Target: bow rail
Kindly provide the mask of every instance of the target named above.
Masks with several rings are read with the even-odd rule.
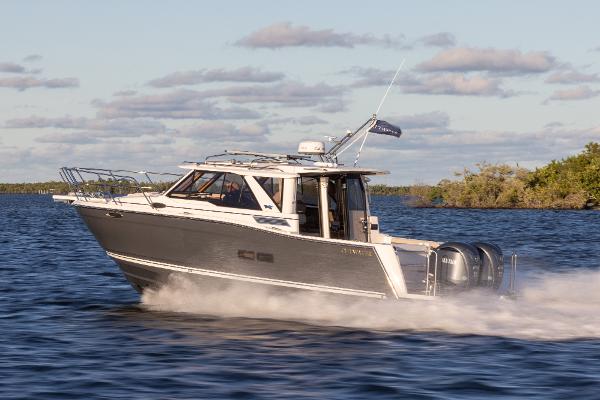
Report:
[[[165,191],[170,186],[172,182],[181,178],[182,174],[155,172],[146,171],[118,170],[95,168],[69,167],[62,167],[59,172],[61,178],[70,188],[78,200],[88,200],[94,198],[102,198],[108,201],[112,201],[121,196],[134,193],[138,193],[142,194],[150,206],[153,204],[148,193]]]

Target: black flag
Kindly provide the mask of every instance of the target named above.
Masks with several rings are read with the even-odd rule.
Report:
[[[385,121],[380,120],[376,120],[375,124],[368,131],[373,133],[394,136],[399,138],[402,133],[401,129]]]

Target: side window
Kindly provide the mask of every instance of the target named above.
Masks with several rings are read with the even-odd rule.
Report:
[[[195,171],[178,184],[169,194],[170,197],[192,199],[203,199],[207,196],[203,194],[206,187],[210,186],[221,178],[223,174],[219,173],[203,171]]]
[[[225,174],[223,173],[208,173],[206,177],[202,177],[195,182],[194,186],[196,192],[209,195],[220,195],[222,193]]]
[[[170,192],[169,197],[182,198],[192,200],[203,200],[219,206],[250,209],[257,210],[261,209],[253,194],[242,176],[231,173],[200,171],[196,171],[185,179]]]
[[[215,204],[223,206],[248,209],[259,210],[261,209],[255,197],[243,177],[239,175],[231,173],[226,173],[223,182],[220,203],[215,201]]]
[[[265,177],[256,177],[256,179],[265,191],[281,211],[282,208],[283,182],[283,178]]]

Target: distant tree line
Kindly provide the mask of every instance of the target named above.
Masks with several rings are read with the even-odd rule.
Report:
[[[374,185],[369,185],[369,193],[376,195],[386,195],[391,196],[410,195],[411,186],[389,186],[382,184],[376,184]]]
[[[67,194],[73,190],[69,185],[61,181],[51,181],[49,182],[27,183],[16,183],[14,184],[0,183],[0,194],[57,194]],[[133,187],[129,182],[105,180],[101,182],[95,181],[88,181],[85,187],[86,192],[100,191],[107,192],[111,192],[115,194],[124,194],[136,192],[137,188]],[[155,182],[152,184],[140,181],[139,185],[143,190],[148,191],[161,192],[169,188],[174,182]]]
[[[42,192],[43,193],[48,193],[65,194],[69,192],[69,188],[67,184],[63,182],[59,181],[52,181],[48,182],[28,183],[18,183],[12,184],[4,183],[0,183],[0,194],[5,193],[35,194]]]

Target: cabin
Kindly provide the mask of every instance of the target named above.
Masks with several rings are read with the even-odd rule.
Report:
[[[184,164],[179,166],[189,171],[163,195],[178,202],[197,201],[207,205],[197,207],[239,214],[252,214],[257,224],[273,226],[277,229],[308,236],[364,242],[371,242],[379,236],[377,217],[370,217],[367,181],[370,175],[383,174],[387,172],[371,169],[346,167],[322,163],[302,164],[295,156],[271,155],[266,156],[261,153],[250,153],[256,158],[252,161],[226,160]]]

